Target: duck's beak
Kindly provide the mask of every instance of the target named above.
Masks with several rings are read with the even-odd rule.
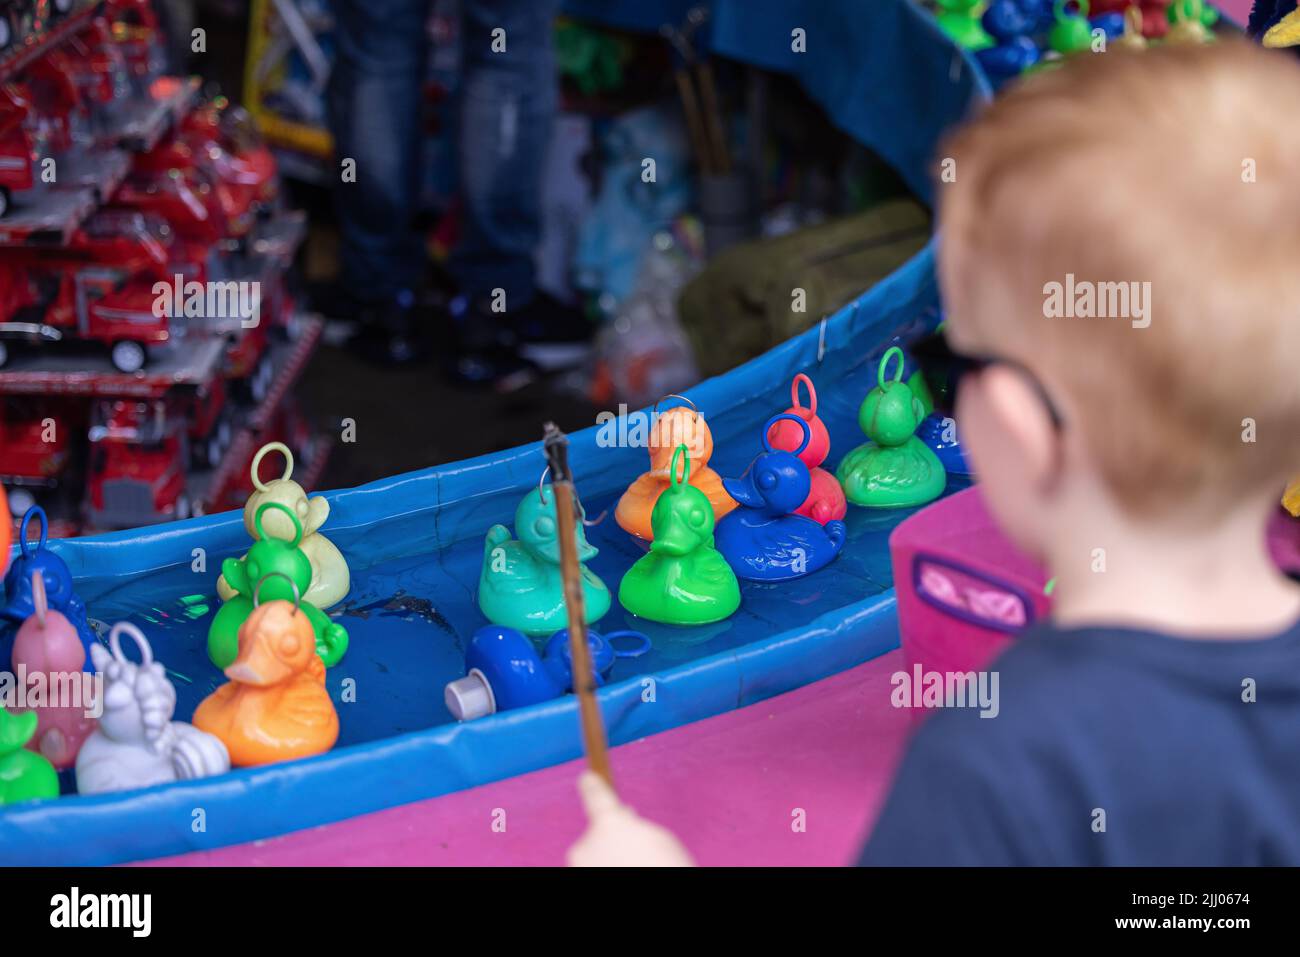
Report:
[[[698,546],[700,540],[698,535],[694,533],[682,523],[674,521],[666,534],[655,537],[651,543],[651,550],[673,556],[682,556],[688,554]]]
[[[765,506],[765,500],[753,482],[752,471],[737,479],[723,478],[723,486],[727,493],[740,504],[746,506],[754,508],[761,508]]]
[[[578,560],[585,563],[597,555],[600,551],[587,541],[581,524],[579,522],[575,534],[575,543]],[[559,564],[561,560],[561,552],[559,540],[559,536],[555,535],[545,542],[536,546],[537,550],[552,563]]]
[[[268,684],[250,663],[237,661],[225,670],[225,674],[230,680],[245,684],[260,685]]]
[[[280,683],[287,675],[287,668],[268,651],[264,641],[258,640],[242,643],[237,659],[225,670],[226,676],[232,681],[255,686],[268,686]]]
[[[586,538],[583,524],[580,516],[577,524],[575,538],[576,549],[579,561],[584,563],[595,557],[600,552],[596,547],[591,545]]]
[[[1270,48],[1285,48],[1300,45],[1300,7],[1284,17],[1266,32],[1262,39],[1263,46]]]

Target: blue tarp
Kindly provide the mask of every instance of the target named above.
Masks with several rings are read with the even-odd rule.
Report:
[[[710,15],[699,37],[707,47],[720,55],[794,76],[843,131],[877,152],[900,172],[917,196],[929,201],[932,190],[930,171],[936,141],[945,129],[964,116],[971,99],[991,96],[987,81],[969,54],[951,44],[928,13],[910,0],[710,0],[566,0],[564,7],[568,13],[625,29],[655,31],[664,23],[680,27],[691,7],[707,7]],[[794,51],[794,30],[803,30],[804,52]]]
[[[0,864],[104,864],[230,844],[299,829],[492,781],[577,757],[581,752],[575,704],[569,698],[456,726],[442,707],[442,686],[463,664],[463,643],[482,620],[472,602],[483,533],[494,522],[510,524],[518,499],[539,480],[544,461],[535,444],[328,494],[333,510],[326,529],[354,569],[354,588],[340,619],[352,633],[352,649],[330,679],[335,698],[343,675],[356,681],[357,703],[339,705],[343,731],[338,748],[316,758],[118,795],[75,796],[0,809]],[[650,656],[621,664],[599,697],[611,739],[616,744],[755,702],[843,670],[897,646],[886,542],[888,532],[905,514],[854,510],[850,516],[850,545],[836,563],[806,579],[780,587],[746,584],[741,613],[709,629],[646,628],[656,645]],[[925,167],[936,140],[986,88],[925,16],[903,0],[822,0],[815,14],[799,13],[811,45],[809,56],[787,53],[791,3],[716,2],[713,45],[728,56],[795,73],[841,127],[891,160],[922,195],[929,195]],[[892,341],[914,337],[934,324],[938,309],[930,247],[899,271],[819,326],[722,377],[707,380],[688,393],[713,426],[718,471],[737,475],[756,451],[761,422],[788,404],[790,378],[801,370],[814,377],[837,459],[859,441],[855,409],[874,380],[874,363]],[[178,673],[178,717],[183,719],[222,676],[205,661],[202,644],[219,560],[248,547],[238,512],[159,527],[57,543],[94,618],[132,617],[149,634],[159,658]],[[593,428],[571,435],[571,462],[590,513],[598,513],[647,464],[644,448],[602,447]],[[613,589],[638,552],[610,520],[590,535],[602,552],[592,566]],[[656,4],[573,2],[570,8],[649,9]],[[617,607],[602,621],[602,630],[636,624]],[[196,547],[205,550],[206,573],[191,571]],[[424,610],[403,604],[403,596],[425,602]]]

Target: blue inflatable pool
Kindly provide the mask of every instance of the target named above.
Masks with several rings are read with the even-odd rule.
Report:
[[[570,697],[457,725],[443,705],[443,686],[464,672],[464,645],[484,620],[474,602],[484,533],[494,523],[510,524],[520,496],[537,484],[544,466],[540,443],[328,494],[333,512],[325,529],[354,570],[352,592],[336,612],[351,634],[351,650],[327,680],[337,703],[342,681],[352,680],[356,700],[338,704],[342,734],[333,752],[314,758],[132,792],[37,802],[0,809],[0,864],[106,864],[219,846],[296,830],[488,782],[580,756],[577,708]],[[790,584],[743,583],[741,611],[723,623],[697,628],[658,627],[632,618],[616,605],[597,627],[604,632],[635,626],[650,635],[654,649],[638,659],[620,659],[599,698],[612,743],[621,743],[779,694],[876,656],[898,645],[886,537],[910,512],[850,510],[846,551],[825,570]],[[923,197],[929,194],[925,166],[937,136],[987,90],[979,76],[921,12],[901,0],[825,0],[799,24],[833,48],[817,57],[792,58],[767,40],[761,22],[790,36],[788,3],[717,3],[713,44],[722,53],[794,73],[842,127],[895,163]],[[812,376],[833,444],[829,465],[862,440],[855,416],[886,348],[922,335],[939,321],[930,247],[899,271],[817,327],[724,376],[705,381],[687,393],[711,423],[717,471],[738,476],[758,450],[762,422],[788,405],[790,381],[800,371]],[[181,719],[224,678],[207,660],[204,636],[216,606],[215,580],[221,559],[241,553],[249,545],[238,512],[152,528],[57,543],[93,619],[138,623],[176,679]],[[570,459],[589,515],[598,515],[647,464],[645,448],[601,447],[595,427],[571,435]],[[610,519],[588,531],[600,554],[589,566],[613,588],[641,551]],[[203,549],[206,571],[192,571],[196,549]]]

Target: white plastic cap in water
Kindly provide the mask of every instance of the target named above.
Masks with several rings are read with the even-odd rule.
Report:
[[[471,720],[495,713],[496,705],[490,684],[478,669],[472,669],[466,677],[448,683],[445,688],[445,699],[446,707],[457,720],[464,721]]]

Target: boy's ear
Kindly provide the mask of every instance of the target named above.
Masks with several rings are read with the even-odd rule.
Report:
[[[1025,477],[1037,488],[1048,491],[1057,481],[1062,460],[1061,437],[1052,420],[1043,398],[1022,372],[1012,367],[993,365],[982,371],[981,378],[988,407],[998,426],[1015,446],[1026,473]]]

